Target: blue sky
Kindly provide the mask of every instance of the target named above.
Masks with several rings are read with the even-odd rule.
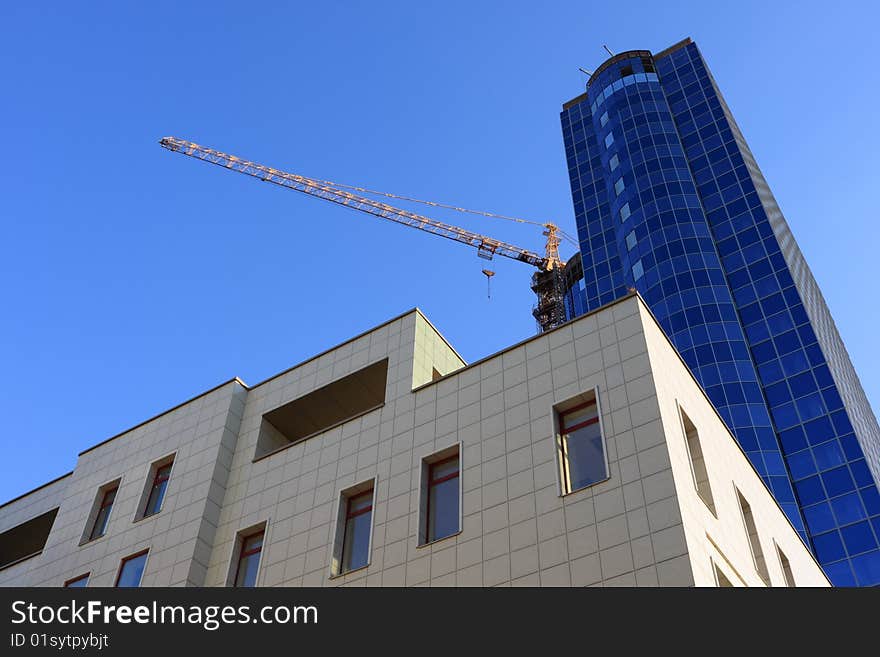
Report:
[[[875,409],[880,400],[874,327],[880,323],[876,298],[878,135],[877,6],[871,3],[742,2],[733,14],[710,2],[185,3],[1,3],[0,50],[5,94],[0,107],[4,156],[0,162],[0,273],[2,280],[0,435],[4,452],[0,502],[73,469],[77,453],[235,375],[252,384],[417,305],[470,361],[532,335],[530,268],[499,259],[489,300],[480,259],[468,248],[171,154],[156,144],[163,135],[178,136],[290,171],[468,207],[555,222],[575,233],[558,115],[563,102],[583,92],[584,77],[577,67],[594,68],[605,59],[604,42],[616,51],[637,48],[658,51],[687,36],[696,39],[809,261]],[[538,251],[543,244],[534,228],[431,210],[431,215]]]

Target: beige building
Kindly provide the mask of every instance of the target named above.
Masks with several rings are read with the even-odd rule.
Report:
[[[234,379],[81,453],[74,471],[0,507],[0,585],[287,586],[693,586],[828,586],[828,581],[637,294],[468,365],[418,310],[410,311],[253,387]]]

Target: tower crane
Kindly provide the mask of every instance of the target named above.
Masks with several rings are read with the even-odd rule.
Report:
[[[558,248],[562,237],[567,237],[554,223],[541,223],[546,240],[544,255],[412,212],[357,194],[350,190],[376,194],[412,201],[416,199],[368,190],[282,171],[171,136],[160,139],[160,145],[169,150],[296,191],[474,247],[478,256],[489,260],[498,255],[525,263],[537,269],[532,276],[531,288],[538,297],[532,313],[541,331],[547,331],[565,322],[564,295],[564,263],[560,260]],[[464,211],[468,210],[431,202],[423,202],[430,205]],[[491,216],[502,216],[488,213],[476,213]]]

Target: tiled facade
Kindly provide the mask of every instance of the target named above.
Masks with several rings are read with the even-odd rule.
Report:
[[[697,46],[687,39],[656,55],[644,50],[621,53],[604,62],[589,80],[586,92],[564,105],[561,118],[585,279],[570,295],[581,295],[581,306],[590,311],[628,293],[629,288],[637,289],[796,528],[814,551],[830,578],[838,585],[880,585],[880,429],[821,294],[781,212]]]
[[[468,366],[416,309],[251,388],[235,379],[82,453],[72,474],[0,507],[0,533],[58,506],[59,510],[42,552],[0,569],[1,585],[56,586],[89,572],[89,586],[113,586],[122,558],[149,549],[141,585],[225,586],[231,583],[243,533],[257,526],[265,530],[256,583],[260,586],[716,586],[720,579],[738,586],[786,585],[780,550],[797,585],[828,586],[825,576],[640,298],[634,294]],[[255,459],[266,414],[387,358],[384,404]],[[557,413],[559,405],[595,390],[609,476],[589,487],[562,494]],[[460,531],[427,545],[421,539],[424,510],[424,458],[456,449],[460,460]],[[332,568],[338,545],[341,493],[361,484],[374,487],[368,565],[341,576]],[[173,465],[161,512],[138,520],[152,465],[173,454]],[[697,493],[681,411],[697,428],[715,511]],[[104,537],[84,542],[100,487],[121,478]],[[738,496],[748,501],[764,559],[756,566]]]

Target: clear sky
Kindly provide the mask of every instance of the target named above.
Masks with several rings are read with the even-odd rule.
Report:
[[[534,334],[528,265],[497,259],[491,299],[487,299],[482,260],[466,247],[271,186],[165,151],[156,143],[165,134],[185,138],[285,170],[468,207],[556,222],[575,232],[558,114],[563,102],[583,92],[585,79],[577,67],[594,68],[607,57],[602,48],[660,50],[689,35],[697,41],[809,261],[875,409],[880,410],[880,372],[877,367],[877,198],[880,149],[876,3],[778,2],[333,2],[157,2],[0,3],[3,152],[0,168],[0,364],[0,441],[3,451],[0,502],[73,470],[78,452],[237,375],[251,385],[417,305],[469,361]],[[538,251],[541,233],[529,227],[431,210],[431,215]]]

